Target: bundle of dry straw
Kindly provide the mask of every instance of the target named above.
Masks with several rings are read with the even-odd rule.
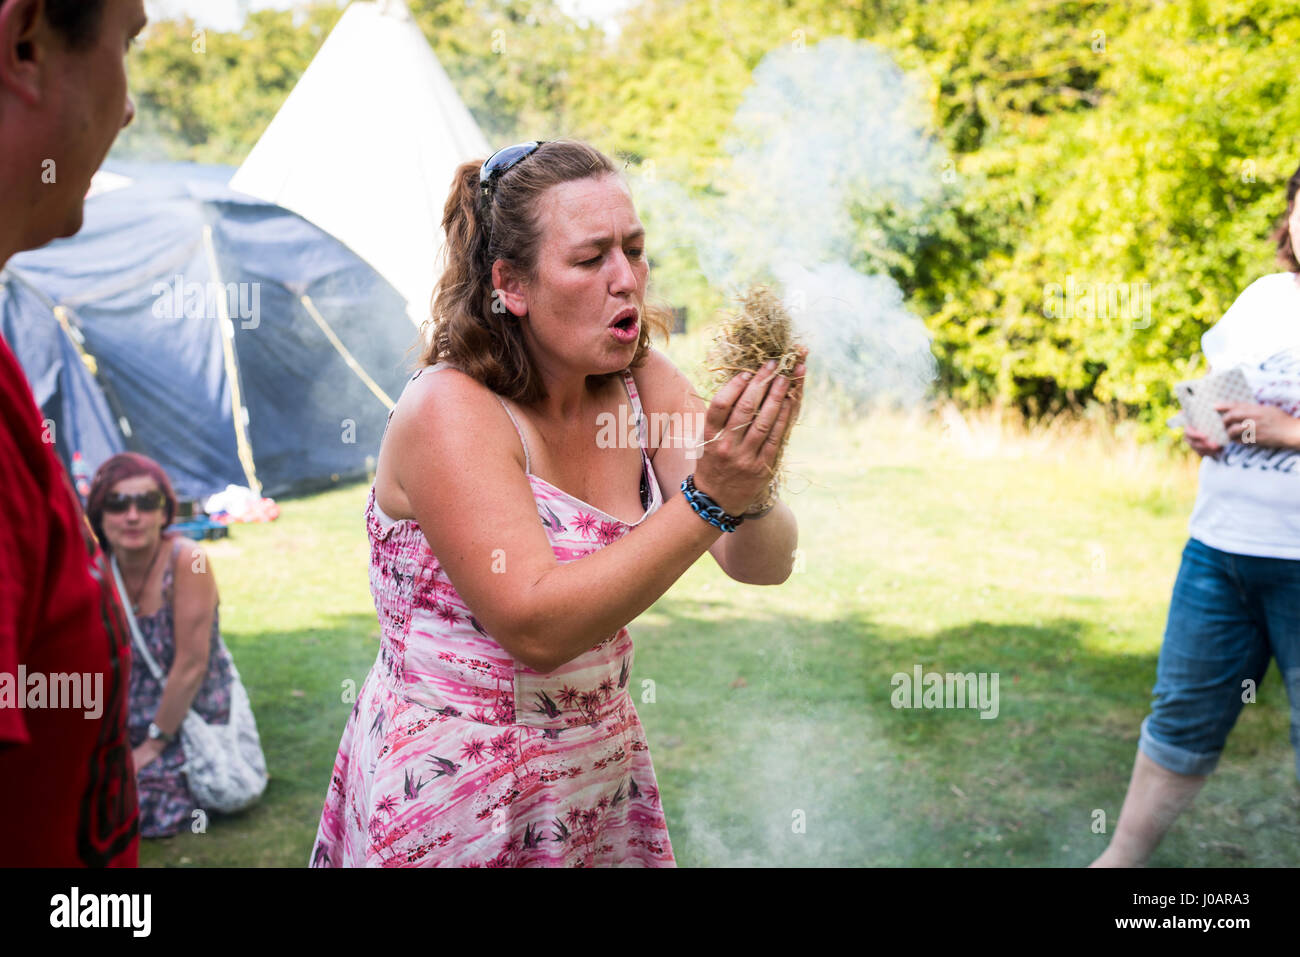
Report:
[[[777,361],[777,372],[793,379],[793,370],[802,358],[800,344],[795,341],[791,319],[779,297],[767,285],[755,285],[739,298],[740,310],[724,318],[715,331],[713,343],[706,356],[705,365],[712,378],[713,391],[744,371],[756,373],[769,361]],[[766,497],[753,507],[765,507],[773,503],[784,480],[783,456],[789,435],[787,431],[772,467],[772,479]]]

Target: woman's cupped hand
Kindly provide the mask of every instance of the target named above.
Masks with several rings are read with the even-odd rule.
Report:
[[[753,374],[742,373],[735,376],[716,393],[707,409],[699,459],[694,474],[695,486],[731,515],[739,515],[764,498],[772,479],[777,456],[800,411],[808,348],[800,346],[800,359],[789,376],[776,372],[774,360]]]

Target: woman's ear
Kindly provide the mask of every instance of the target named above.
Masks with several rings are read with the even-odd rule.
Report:
[[[517,318],[522,318],[528,314],[527,290],[525,285],[512,269],[503,260],[497,259],[492,267],[493,297],[492,309],[495,314],[508,312]]]

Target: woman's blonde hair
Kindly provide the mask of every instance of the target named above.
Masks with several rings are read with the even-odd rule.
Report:
[[[504,397],[528,406],[546,397],[542,381],[529,356],[517,318],[494,303],[492,266],[499,258],[530,279],[535,279],[541,233],[538,212],[539,199],[546,190],[560,183],[605,175],[619,175],[619,171],[605,154],[585,143],[568,140],[547,141],[499,178],[486,208],[480,194],[479,172],[484,160],[466,162],[457,168],[443,214],[445,268],[434,290],[428,340],[421,358],[425,367],[444,360]],[[665,305],[647,300],[643,312],[639,340],[630,367],[641,366],[651,346],[651,333],[658,333],[666,342],[673,320]]]

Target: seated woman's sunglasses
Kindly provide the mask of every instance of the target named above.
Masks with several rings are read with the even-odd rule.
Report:
[[[140,512],[149,512],[161,509],[165,503],[165,498],[162,492],[157,490],[134,495],[110,494],[104,500],[103,507],[106,512],[118,514],[127,512],[133,502]]]

